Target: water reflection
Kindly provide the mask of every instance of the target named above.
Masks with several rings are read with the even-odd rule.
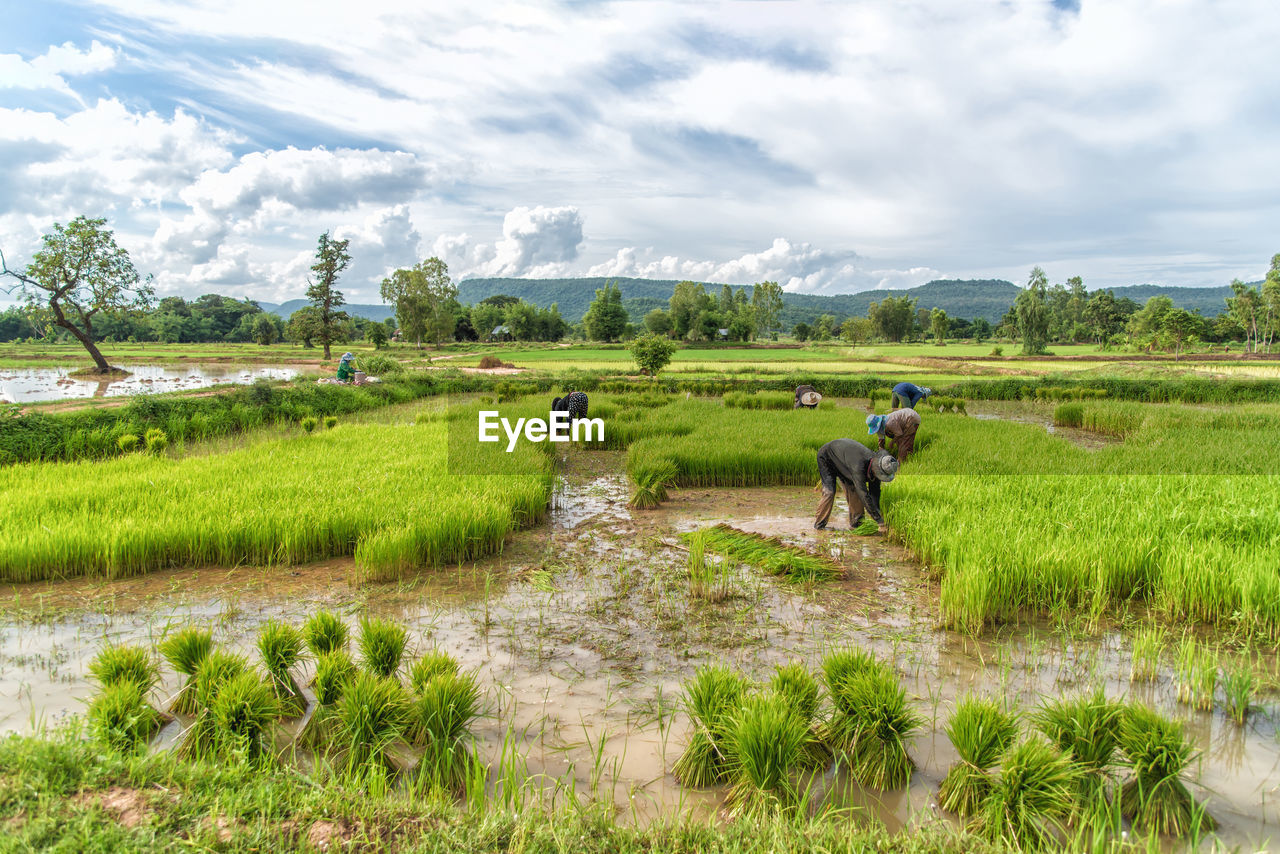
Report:
[[[19,404],[64,399],[111,397],[149,391],[162,392],[202,388],[220,384],[247,384],[259,378],[286,380],[294,378],[300,372],[295,368],[276,366],[257,366],[253,367],[208,365],[167,367],[154,365],[121,365],[130,375],[112,379],[72,377],[70,368],[0,368],[0,401]]]

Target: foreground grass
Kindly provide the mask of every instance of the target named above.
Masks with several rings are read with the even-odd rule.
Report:
[[[603,806],[583,804],[549,810],[517,804],[481,805],[465,810],[452,803],[420,800],[398,792],[372,795],[323,775],[309,778],[289,769],[175,760],[170,754],[127,756],[107,752],[67,731],[47,739],[13,736],[0,742],[0,851],[163,852],[192,850],[306,852],[318,850],[436,852],[682,852],[705,854],[726,852],[886,852],[901,854],[977,854],[1006,850],[936,823],[913,833],[891,836],[882,829],[859,826],[845,814],[808,821],[773,817],[721,825],[673,820],[641,828],[620,825]]]

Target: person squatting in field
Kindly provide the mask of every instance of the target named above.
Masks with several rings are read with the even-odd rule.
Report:
[[[350,382],[354,380],[354,358],[352,353],[348,352],[342,355],[340,359],[337,371],[337,380],[341,382]]]
[[[896,475],[899,465],[897,460],[885,450],[873,450],[858,442],[847,438],[839,438],[824,445],[817,451],[817,462],[820,484],[815,491],[821,491],[822,495],[815,517],[814,528],[819,531],[826,528],[834,503],[837,481],[842,484],[848,507],[850,527],[857,528],[863,520],[864,512],[869,513],[878,526],[881,535],[888,530],[880,509],[881,484],[892,481]]]
[[[892,409],[896,410],[903,406],[914,409],[918,402],[932,394],[932,390],[927,387],[921,387],[909,382],[901,382],[892,389],[891,402]]]
[[[810,385],[801,385],[796,388],[795,393],[795,401],[793,409],[806,408],[815,409],[821,400],[821,395]]]
[[[869,415],[866,421],[870,435],[879,435],[879,449],[886,449],[886,437],[893,442],[893,452],[900,465],[906,462],[914,447],[915,438],[921,422],[920,415],[912,408],[896,409],[886,415]]]
[[[551,411],[564,411],[569,413],[571,422],[580,419],[585,419],[588,415],[588,396],[582,392],[570,390],[563,398],[558,397],[553,400]]]

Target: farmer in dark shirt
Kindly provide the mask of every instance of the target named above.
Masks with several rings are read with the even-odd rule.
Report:
[[[893,450],[900,465],[904,463],[913,450],[915,437],[921,422],[920,416],[913,408],[896,409],[887,415],[869,415],[866,421],[870,435],[879,435],[879,449],[884,449],[886,445],[886,438],[893,442]]]
[[[898,469],[898,461],[884,449],[874,451],[851,439],[841,438],[827,443],[817,451],[817,463],[822,496],[815,518],[814,529],[821,530],[825,529],[833,507],[837,481],[842,484],[849,507],[850,528],[857,528],[863,520],[864,509],[876,521],[881,535],[888,530],[880,509],[880,484],[892,481]]]
[[[921,387],[909,382],[901,382],[892,389],[891,402],[894,411],[903,405],[913,409],[919,401],[932,394],[932,390],[927,387]]]
[[[564,411],[569,413],[571,422],[587,418],[588,408],[588,397],[585,393],[571,390],[562,398],[558,397],[553,400],[551,411]]]

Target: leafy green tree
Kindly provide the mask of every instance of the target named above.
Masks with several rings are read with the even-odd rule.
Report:
[[[676,348],[676,344],[667,338],[653,333],[647,333],[634,339],[629,348],[638,367],[641,371],[656,377],[660,371],[668,365]]]
[[[7,275],[19,281],[21,294],[30,309],[47,310],[50,324],[66,331],[84,346],[99,373],[111,373],[113,369],[98,349],[94,323],[98,317],[142,311],[150,307],[154,292],[149,279],[143,281],[134,267],[127,251],[117,245],[112,231],[106,228],[106,218],[93,219],[81,215],[64,226],[55,222],[52,233],[43,236],[41,248],[23,273],[9,270],[4,256],[0,253],[0,275]]]
[[[811,333],[811,330],[808,324],[803,322],[798,322],[794,328],[793,333],[796,340],[802,342],[807,341]]]
[[[1150,297],[1144,307],[1130,318],[1129,324],[1130,334],[1134,336],[1150,339],[1150,343],[1154,344],[1154,339],[1162,330],[1162,322],[1165,315],[1174,308],[1171,297],[1160,295]]]
[[[1111,290],[1100,290],[1093,293],[1088,300],[1083,312],[1083,316],[1091,337],[1097,342],[1102,343],[1109,341],[1112,336],[1122,332],[1126,320],[1122,309]]]
[[[834,335],[837,328],[836,318],[830,314],[823,314],[817,320],[814,327],[812,336],[815,341],[828,341]]]
[[[1183,344],[1197,335],[1203,328],[1203,319],[1187,310],[1179,308],[1172,308],[1164,313],[1160,321],[1161,330],[1175,347],[1175,360],[1179,357]]]
[[[254,339],[257,343],[263,346],[268,346],[276,340],[278,330],[270,318],[265,313],[258,316],[254,323],[253,329]]]
[[[659,308],[655,308],[646,314],[644,320],[644,325],[651,334],[666,336],[670,334],[673,328],[672,319],[670,312]]]
[[[320,334],[319,310],[314,306],[306,306],[295,311],[290,317],[286,327],[286,333],[289,339],[296,342],[301,342],[304,348],[314,348],[313,342]]]
[[[916,298],[905,296],[899,297],[888,297],[878,302],[872,302],[867,312],[876,333],[889,341],[900,342],[911,333],[916,309]]]
[[[433,257],[422,261],[410,268],[399,268],[381,282],[380,291],[383,301],[393,305],[402,334],[413,339],[420,350],[424,336],[430,336],[438,350],[446,337],[452,336],[456,323],[455,308],[457,291],[448,274],[447,266],[440,258]]]
[[[873,324],[869,318],[863,317],[848,317],[840,327],[840,336],[842,340],[854,345],[868,343],[874,335]]]
[[[345,340],[348,314],[337,309],[345,303],[342,292],[335,288],[338,277],[350,265],[351,257],[347,250],[349,240],[334,240],[326,230],[319,238],[316,254],[316,263],[310,268],[315,274],[314,280],[309,279],[306,296],[315,308],[318,328],[313,336],[323,347],[325,360],[331,359],[331,343]]]
[[[944,345],[948,328],[948,317],[946,311],[935,306],[930,313],[931,329],[937,345]]]
[[[971,333],[976,343],[980,344],[986,339],[991,337],[992,333],[991,323],[984,318],[980,317],[974,320],[971,326]]]
[[[605,288],[596,290],[596,296],[582,320],[588,336],[592,340],[608,342],[618,340],[624,334],[628,321],[628,315],[622,303],[620,288],[616,284],[608,283]]]
[[[389,337],[387,328],[384,324],[375,322],[370,324],[365,331],[365,336],[374,346],[376,351],[382,349],[386,346]]]
[[[752,293],[752,305],[756,330],[761,334],[768,335],[776,330],[778,323],[778,318],[783,308],[783,290],[777,282],[768,281],[755,284]]]
[[[1029,355],[1045,354],[1050,324],[1050,311],[1046,300],[1047,286],[1047,276],[1041,267],[1035,266],[1030,274],[1027,287],[1018,294],[1013,307],[1017,320],[1017,327],[1022,340],[1022,353]]]
[[[676,284],[669,302],[669,308],[672,319],[674,333],[677,338],[686,338],[695,326],[698,316],[709,308],[712,301],[701,284],[686,280]]]

